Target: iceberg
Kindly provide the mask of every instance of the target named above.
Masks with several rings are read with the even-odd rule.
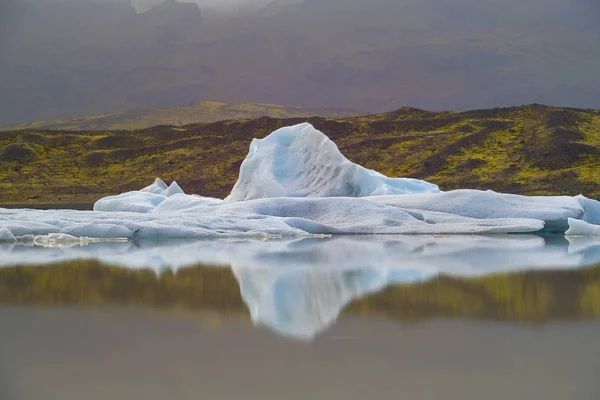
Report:
[[[250,146],[249,152],[241,166],[238,180],[226,201],[244,201],[256,199],[280,197],[361,197],[391,194],[436,193],[440,191],[438,186],[421,180],[404,178],[390,178],[351,162],[339,151],[335,143],[307,122],[299,125],[278,129],[264,139],[254,139]]]
[[[94,211],[72,211],[0,210],[0,230],[4,236],[43,235],[62,233],[78,237],[103,238],[157,238],[294,237],[339,234],[486,234],[551,232],[572,234],[597,235],[600,228],[600,202],[580,196],[525,196],[467,189],[443,192],[436,185],[419,179],[390,178],[349,161],[328,137],[307,123],[278,129],[265,138],[253,140],[248,154],[241,166],[238,179],[229,196],[221,199],[185,194],[176,181],[168,185],[158,178],[150,185],[142,189],[100,199],[94,204]]]

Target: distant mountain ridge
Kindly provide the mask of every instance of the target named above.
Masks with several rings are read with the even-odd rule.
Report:
[[[596,0],[532,0],[525,2],[514,0],[308,0],[298,3],[275,2],[259,10],[233,15],[213,15],[193,4],[168,1],[138,15],[128,0],[10,0],[3,2],[0,17],[0,125],[78,117],[146,107],[187,105],[204,99],[230,103],[250,102],[297,105],[314,109],[352,109],[382,112],[406,105],[433,110],[455,110],[535,103],[600,108],[600,26],[597,22],[600,8]]]
[[[361,113],[350,110],[326,110],[256,103],[226,103],[202,101],[188,106],[152,107],[69,119],[28,123],[5,127],[0,127],[0,131],[27,129],[60,130],[127,130],[148,128],[159,125],[181,126],[196,123],[210,123],[225,120],[232,120],[253,119],[261,117],[284,118],[319,117],[329,117],[336,118],[360,115]]]

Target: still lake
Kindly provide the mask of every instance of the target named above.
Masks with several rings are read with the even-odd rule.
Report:
[[[343,399],[600,399],[600,238],[522,235],[489,236],[340,236],[332,238],[200,241],[162,240],[68,246],[0,245],[0,400],[52,399],[295,399],[318,398]]]

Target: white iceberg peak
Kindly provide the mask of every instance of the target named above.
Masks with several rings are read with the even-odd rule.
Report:
[[[304,123],[294,126],[281,128],[263,139],[254,139],[250,146],[250,150],[240,169],[239,178],[226,201],[243,201],[262,198],[289,197],[360,197],[380,195],[423,193],[434,193],[439,192],[438,186],[421,180],[404,178],[390,178],[351,162],[340,152],[336,144],[309,123]]]

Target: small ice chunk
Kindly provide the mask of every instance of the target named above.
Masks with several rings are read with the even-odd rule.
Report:
[[[81,238],[75,236],[63,233],[52,233],[50,234],[41,236],[37,236],[34,240],[35,243],[39,240],[50,242],[64,243],[73,242],[79,242]]]
[[[51,233],[47,235],[39,235],[33,237],[33,244],[38,246],[47,247],[59,247],[85,246],[91,243],[100,242],[126,242],[128,238],[101,238],[79,237],[64,233]]]
[[[140,190],[142,192],[147,192],[157,194],[161,194],[165,189],[166,191],[167,187],[166,183],[159,178],[157,177],[154,182],[150,185]]]
[[[580,220],[570,218],[568,219],[569,229],[564,233],[568,236],[600,236],[600,226],[596,225]]]
[[[108,212],[123,211],[141,213],[148,213],[152,211],[166,199],[177,194],[185,194],[175,180],[168,186],[160,179],[156,178],[155,182],[151,185],[139,191],[133,191],[124,193],[114,196],[108,196],[97,201],[94,206],[94,211],[101,211]]]
[[[169,197],[175,194],[184,194],[184,192],[177,183],[176,181],[173,181],[170,186],[161,192],[160,194],[164,196]]]
[[[94,211],[102,211],[106,212],[125,211],[140,213],[147,213],[152,211],[158,205],[168,198],[162,195],[149,192],[133,191],[114,196],[105,197],[97,201],[94,206]]]
[[[53,233],[46,235],[39,235],[34,237],[33,242],[36,246],[49,247],[69,247],[79,245],[81,244],[81,239],[68,234],[62,233]]]
[[[600,202],[585,197],[580,195],[575,197],[575,198],[581,205],[584,211],[583,220],[591,224],[600,225]]]
[[[64,229],[63,232],[74,236],[80,237],[84,236],[96,238],[130,238],[134,235],[131,230],[124,226],[102,223],[87,224],[83,223],[70,226]]]
[[[0,243],[12,243],[16,242],[16,238],[15,237],[10,230],[9,230],[5,228],[0,228]]]

